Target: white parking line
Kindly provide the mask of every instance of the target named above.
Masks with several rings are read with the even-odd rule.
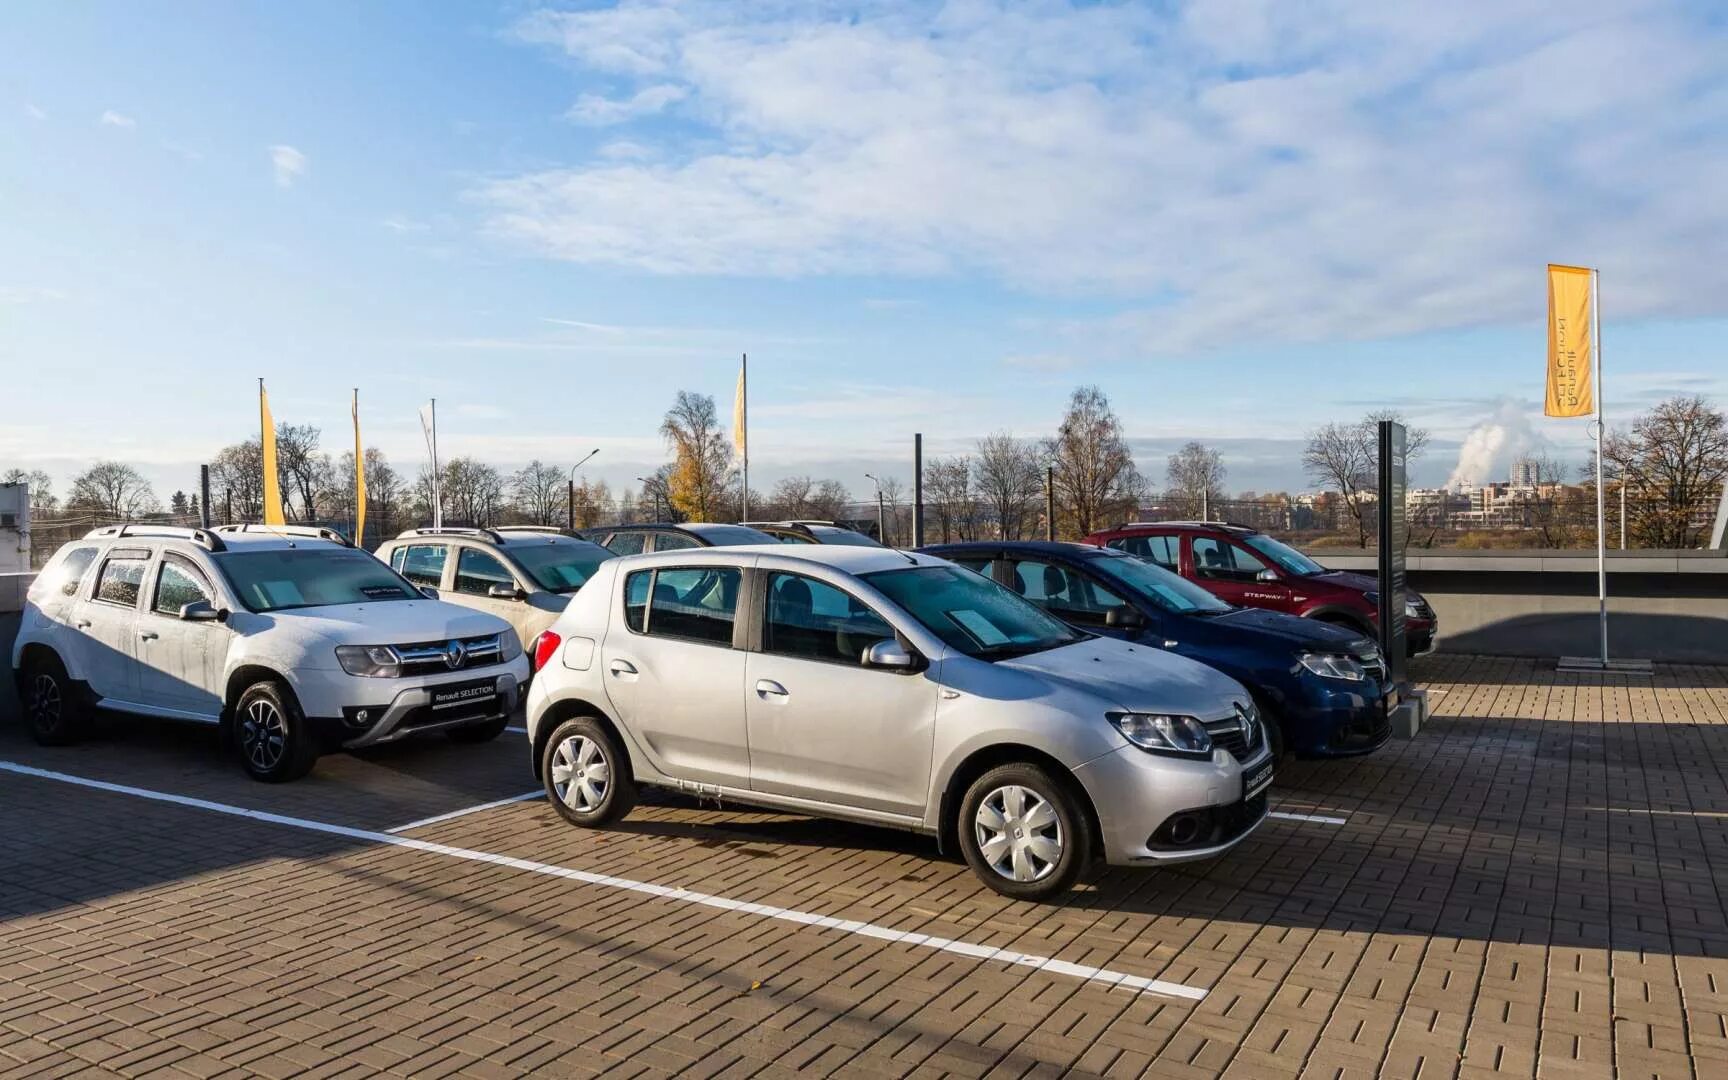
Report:
[[[758,903],[741,901],[687,889],[653,884],[508,856],[266,812],[196,798],[106,782],[0,761],[1,771],[367,842],[394,846],[652,896],[659,899],[687,903],[847,933],[903,945],[934,949],[986,961],[1001,962],[1088,981],[1193,1001],[1205,999],[1205,989],[1030,954]]]
[[[391,828],[385,831],[393,834],[403,832],[423,826],[442,822],[492,808],[541,797],[545,794],[541,788],[521,794],[421,819]]]
[[[527,730],[525,726],[512,725],[504,728],[505,732],[510,732],[526,734]]]
[[[1269,811],[1267,816],[1273,818],[1321,824],[1340,826],[1348,824],[1348,819],[1344,817],[1327,816],[1277,811]]]

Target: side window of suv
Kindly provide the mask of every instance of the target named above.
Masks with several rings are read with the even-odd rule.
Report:
[[[149,551],[117,550],[111,552],[102,567],[94,595],[96,600],[127,607],[136,607],[150,557]]]
[[[1179,538],[1166,535],[1151,536],[1133,536],[1114,539],[1108,542],[1107,546],[1153,562],[1167,569],[1174,571],[1178,569]]]
[[[638,554],[644,551],[645,535],[639,532],[618,532],[610,535],[603,545],[619,556]]]
[[[487,597],[491,586],[499,584],[514,588],[516,583],[513,577],[501,562],[488,553],[472,548],[460,548],[455,580],[455,592]]]
[[[95,560],[98,550],[94,545],[70,549],[54,564],[45,571],[43,585],[51,589],[57,589],[65,595],[75,595],[85,573]]]
[[[1267,568],[1265,563],[1241,548],[1225,540],[1209,537],[1196,537],[1192,542],[1192,553],[1196,575],[1202,579],[1251,583],[1255,581],[1259,573]]]
[[[678,533],[668,532],[655,533],[654,540],[654,551],[658,552],[694,548],[701,546],[693,539]]]
[[[649,636],[666,637],[729,646],[732,641],[741,571],[735,568],[681,568],[637,571],[626,582],[626,621],[632,630]]]
[[[447,558],[447,548],[440,544],[428,545],[410,545],[405,549],[400,569],[401,574],[414,584],[442,588],[443,569]]]
[[[158,573],[152,609],[156,613],[178,617],[182,606],[201,600],[214,603],[214,596],[203,575],[185,559],[177,555],[166,554]]]
[[[775,572],[768,578],[768,600],[763,650],[778,655],[858,665],[867,649],[881,639],[894,637],[894,628],[862,602],[843,591],[825,583],[799,575]]]

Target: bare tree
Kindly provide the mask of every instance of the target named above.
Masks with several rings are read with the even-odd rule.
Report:
[[[298,498],[300,517],[309,522],[317,518],[317,496],[331,488],[332,467],[329,456],[319,451],[321,429],[311,425],[298,425],[278,422],[276,431],[277,461],[285,502],[292,503]]]
[[[710,521],[735,516],[736,511],[729,496],[732,486],[732,449],[729,432],[719,424],[713,397],[680,390],[662,422],[661,433],[674,457],[667,481],[667,494],[672,505],[691,520]]]
[[[1228,472],[1218,451],[1198,441],[1190,441],[1168,458],[1166,475],[1169,494],[1182,500],[1186,507],[1185,514],[1204,518],[1209,516],[1211,507],[1224,497],[1224,482]]]
[[[585,481],[576,490],[576,507],[575,520],[578,528],[592,528],[602,523],[612,506],[612,497],[608,484],[603,480]]]
[[[1030,524],[1036,520],[1037,508],[1044,486],[1042,455],[1038,447],[1029,441],[1017,439],[1009,432],[1003,431],[986,436],[978,441],[976,466],[973,471],[978,493],[990,517],[994,519],[999,537],[1005,540],[1018,540],[1028,535]]]
[[[458,457],[446,462],[443,467],[440,484],[446,511],[459,522],[479,527],[492,525],[504,507],[504,479],[496,468],[471,458]]]
[[[1371,524],[1366,514],[1369,502],[1378,494],[1378,425],[1381,420],[1404,421],[1397,411],[1373,411],[1354,423],[1329,423],[1311,432],[1303,456],[1304,469],[1315,483],[1338,493],[1356,524],[1359,546],[1366,547]],[[1406,462],[1414,462],[1424,451],[1430,439],[1426,429],[1406,425]]]
[[[1123,436],[1121,424],[1103,391],[1095,386],[1082,386],[1074,391],[1057,436],[1048,443],[1047,454],[1054,468],[1054,486],[1064,535],[1083,536],[1111,522],[1134,514],[1143,484]]]
[[[774,516],[784,519],[836,520],[842,516],[851,494],[841,482],[831,479],[818,480],[808,475],[785,477],[775,485],[765,505],[766,510]]]
[[[881,481],[881,496],[884,509],[885,525],[887,535],[879,538],[881,542],[891,547],[898,546],[900,538],[908,534],[909,530],[903,520],[905,496],[903,484],[897,476],[888,476]]]
[[[1709,508],[1720,494],[1728,474],[1728,418],[1699,395],[1672,397],[1634,419],[1630,432],[1612,432],[1604,446],[1604,460],[1611,463],[1628,495],[1627,529],[1637,546],[1657,548],[1694,548],[1710,525]]]
[[[128,464],[111,461],[99,462],[74,478],[67,508],[89,512],[116,522],[129,521],[141,515],[157,512],[159,504],[149,484],[137,470]]]
[[[530,524],[543,525],[563,524],[568,519],[568,479],[564,470],[535,459],[512,475],[510,482],[510,493],[516,509]]]
[[[925,466],[925,490],[930,500],[941,542],[947,542],[951,539],[967,540],[974,539],[977,533],[977,503],[971,484],[972,461],[969,456],[960,455],[948,458],[932,458]]]
[[[262,458],[259,438],[254,437],[241,443],[228,446],[219,451],[211,465],[212,502],[211,513],[213,522],[231,518],[233,523],[256,522],[262,518]]]
[[[35,513],[44,513],[55,509],[58,501],[54,495],[52,480],[47,473],[39,469],[26,471],[18,468],[13,468],[0,477],[0,484],[27,484],[30,508]]]

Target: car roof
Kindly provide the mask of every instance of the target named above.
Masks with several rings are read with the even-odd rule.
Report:
[[[1034,540],[1014,541],[996,541],[980,540],[928,545],[918,550],[935,555],[941,555],[948,552],[975,551],[1000,551],[1013,553],[1058,555],[1077,558],[1113,557],[1121,553],[1091,545],[1074,542]]]
[[[1188,532],[1215,531],[1242,535],[1260,533],[1258,528],[1242,524],[1226,522],[1186,521],[1152,521],[1150,522],[1128,522],[1110,529],[1099,530],[1106,533],[1134,531],[1166,530]]]
[[[303,533],[275,532],[264,526],[252,525],[238,531],[228,527],[210,529],[148,524],[129,524],[95,529],[70,544],[104,543],[121,546],[143,542],[161,544],[179,544],[191,549],[214,553],[219,552],[302,549],[311,550],[327,549],[336,550],[352,549],[346,542]],[[302,526],[293,526],[297,529],[308,529]]]
[[[855,575],[916,566],[944,566],[949,564],[938,556],[882,547],[869,547],[842,545],[790,545],[775,543],[707,548],[700,551],[685,550],[628,556],[618,561],[622,563],[660,563],[675,562],[682,558],[701,557],[704,562],[727,561],[754,555],[768,555],[783,561],[798,562],[826,566]]]

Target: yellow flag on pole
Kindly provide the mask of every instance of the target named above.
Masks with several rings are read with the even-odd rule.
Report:
[[[367,495],[365,474],[364,453],[361,437],[358,413],[358,393],[356,388],[353,395],[352,410],[354,433],[355,479],[355,533],[353,541],[357,547],[363,545]]]
[[[740,455],[747,455],[747,400],[746,361],[741,363],[736,389],[733,416],[733,446]]]
[[[1595,390],[1592,371],[1594,341],[1591,309],[1593,301],[1593,271],[1585,268],[1550,264],[1548,268],[1548,336],[1545,414],[1552,417],[1580,417],[1595,412]]]
[[[263,507],[263,523],[267,525],[286,525],[277,466],[277,450],[275,429],[263,380],[259,379],[260,407]]]

